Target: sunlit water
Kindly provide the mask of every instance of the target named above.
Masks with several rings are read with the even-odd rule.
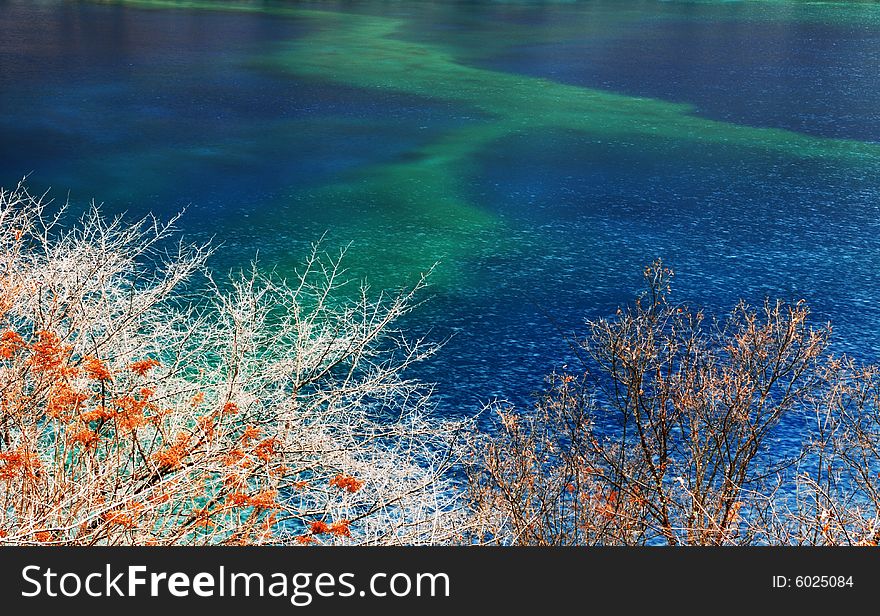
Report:
[[[213,263],[219,269],[245,265],[258,253],[263,266],[289,272],[325,230],[328,248],[352,243],[348,266],[379,288],[404,285],[439,260],[426,301],[405,326],[438,341],[452,336],[441,353],[413,373],[437,385],[442,413],[469,413],[494,396],[523,401],[542,384],[542,376],[570,359],[564,335],[582,330],[584,318],[608,315],[639,291],[641,267],[660,256],[676,270],[675,297],[710,309],[729,308],[740,298],[759,303],[765,296],[808,300],[818,321],[833,320],[836,350],[880,361],[880,194],[880,6],[864,3],[607,1],[570,3],[388,2],[336,3],[96,3],[0,1],[0,184],[8,187],[28,172],[34,189],[53,187],[56,197],[82,205],[95,197],[111,213],[170,215],[186,206],[182,228],[191,239],[216,238],[224,244]]]

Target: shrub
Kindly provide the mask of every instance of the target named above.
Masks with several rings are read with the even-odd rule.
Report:
[[[576,342],[586,366],[581,374],[554,374],[532,410],[525,412],[500,403],[491,406],[501,419],[498,433],[481,437],[473,443],[475,461],[468,470],[470,498],[477,522],[474,541],[524,545],[615,545],[834,544],[875,543],[878,536],[878,472],[880,468],[880,387],[876,368],[861,368],[846,358],[836,359],[828,354],[830,327],[811,328],[806,305],[767,301],[756,309],[741,303],[724,319],[708,321],[702,312],[670,302],[671,272],[658,261],[645,269],[646,293],[611,318],[588,322],[588,335]],[[786,450],[779,439],[782,423],[787,432],[795,431],[800,442]]]
[[[76,545],[314,543],[411,544],[441,542],[457,530],[456,503],[445,472],[456,459],[454,443],[457,427],[429,419],[430,401],[423,387],[404,378],[405,368],[435,351],[429,344],[407,341],[393,328],[425,281],[398,295],[339,292],[346,279],[338,256],[330,256],[317,245],[292,280],[261,274],[255,267],[218,284],[204,266],[212,248],[171,242],[175,227],[150,217],[131,225],[118,218],[106,220],[94,206],[73,226],[64,208],[50,215],[47,200],[20,187],[0,194],[0,541],[9,544],[72,544]]]

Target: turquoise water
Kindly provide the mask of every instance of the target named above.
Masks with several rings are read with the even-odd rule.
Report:
[[[223,245],[213,264],[220,270],[247,264],[258,251],[262,266],[289,272],[325,230],[330,248],[350,243],[349,268],[378,288],[403,286],[439,260],[425,304],[404,324],[412,333],[450,342],[414,375],[436,384],[444,413],[470,412],[495,395],[521,401],[542,385],[542,375],[571,359],[564,335],[581,330],[584,318],[608,315],[639,290],[641,267],[660,256],[676,270],[676,297],[712,309],[731,307],[739,297],[758,303],[766,296],[809,300],[818,321],[833,320],[836,349],[880,361],[880,218],[880,6],[871,3],[590,1],[563,3],[541,2],[29,2],[0,0],[0,184],[8,186],[30,172],[30,184],[80,205],[96,198],[109,213],[170,215],[185,207],[182,229],[191,239],[217,238]]]

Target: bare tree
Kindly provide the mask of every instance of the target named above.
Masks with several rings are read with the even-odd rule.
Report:
[[[875,546],[880,538],[880,382],[876,366],[864,366],[846,357],[829,360],[824,367],[825,386],[811,404],[812,425],[802,461],[788,479],[793,488],[775,500],[771,513],[765,514],[767,543],[787,543],[799,545],[852,545]]]
[[[804,459],[797,448],[788,456],[774,448],[776,429],[786,417],[804,417],[810,403],[828,389],[828,327],[810,328],[806,305],[768,301],[757,310],[740,303],[726,319],[707,321],[702,312],[669,302],[671,272],[658,261],[645,269],[646,293],[612,318],[588,322],[589,336],[578,342],[587,367],[582,375],[556,375],[532,412],[504,411],[499,434],[475,446],[484,453],[470,471],[471,498],[482,529],[476,540],[523,544],[622,544],[717,545],[767,541],[769,521],[780,493],[779,477]]]
[[[6,544],[157,544],[330,543],[409,544],[446,542],[461,530],[461,512],[447,471],[457,460],[459,426],[434,420],[428,389],[403,377],[407,366],[434,353],[435,346],[405,339],[393,324],[411,309],[424,280],[397,296],[340,290],[348,281],[340,260],[316,246],[291,281],[253,269],[216,283],[204,266],[212,248],[171,241],[175,228],[150,217],[131,225],[118,218],[106,220],[94,206],[74,225],[61,224],[70,217],[63,208],[50,215],[45,196],[33,196],[22,186],[0,194],[0,538]]]

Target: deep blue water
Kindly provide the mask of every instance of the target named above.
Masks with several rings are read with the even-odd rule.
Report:
[[[405,323],[411,331],[451,341],[414,375],[437,384],[443,412],[470,412],[495,395],[521,401],[541,386],[543,375],[570,359],[564,334],[583,330],[583,320],[607,315],[638,291],[642,266],[660,256],[676,270],[676,298],[712,309],[730,308],[740,298],[759,303],[765,296],[809,300],[818,321],[833,320],[836,348],[872,362],[880,359],[880,236],[878,160],[860,163],[686,139],[609,138],[585,132],[525,129],[479,151],[461,183],[479,209],[504,223],[504,235],[470,238],[474,247],[459,264],[466,275],[434,285],[428,302]],[[293,267],[309,243],[329,229],[328,242],[367,244],[380,255],[384,231],[351,222],[351,211],[317,206],[310,197],[323,187],[402,159],[451,130],[480,120],[480,114],[457,102],[300,76],[260,61],[279,44],[307,36],[315,26],[306,20],[259,14],[137,9],[77,2],[0,1],[0,185],[9,186],[27,173],[34,188],[53,187],[57,196],[82,204],[94,197],[110,212],[171,214],[187,206],[181,227],[190,238],[218,237],[224,244],[214,263],[218,269],[246,265],[258,249],[264,266]],[[313,8],[397,16],[407,23],[399,37],[452,49],[460,63],[628,95],[692,104],[695,115],[743,126],[780,128],[812,136],[880,143],[880,6],[804,8],[795,3],[701,3],[619,1],[564,4],[410,3],[315,4]],[[380,280],[405,283],[413,274],[403,262]],[[372,262],[363,258],[353,268],[367,276]]]

